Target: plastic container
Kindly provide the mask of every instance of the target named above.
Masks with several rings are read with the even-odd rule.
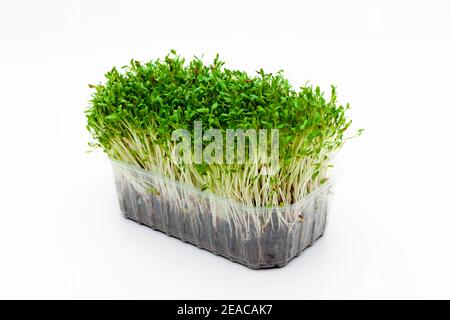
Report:
[[[121,209],[125,217],[160,231],[254,269],[278,267],[282,267],[321,237],[325,229],[331,197],[332,179],[327,182],[295,204],[283,207],[259,208],[244,205],[190,186],[117,161],[111,161],[114,169],[116,187]]]

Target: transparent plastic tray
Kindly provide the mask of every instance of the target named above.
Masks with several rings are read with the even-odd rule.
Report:
[[[196,188],[123,163],[111,160],[114,170],[116,187],[121,210],[125,217],[207,250],[254,269],[280,267],[285,265],[317,240],[324,233],[331,199],[331,189],[334,183],[331,179],[295,204],[283,207],[261,208],[247,206]]]

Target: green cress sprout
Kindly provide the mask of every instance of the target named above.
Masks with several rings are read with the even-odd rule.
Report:
[[[120,71],[114,68],[106,74],[106,84],[90,85],[94,91],[87,112],[87,127],[94,139],[93,146],[102,148],[110,159],[121,161],[239,202],[257,207],[280,206],[294,203],[328,180],[328,170],[332,156],[340,149],[346,139],[344,135],[351,122],[344,115],[349,107],[338,104],[335,87],[331,86],[331,97],[327,100],[318,86],[306,85],[296,91],[280,71],[274,74],[260,70],[253,76],[243,71],[224,68],[218,55],[210,65],[204,63],[201,58],[196,57],[188,63],[173,50],[164,58],[143,63],[133,60]],[[174,130],[185,129],[193,133],[195,121],[200,121],[208,128],[218,129],[225,133],[227,129],[279,129],[279,166],[275,172],[264,174],[264,164],[251,162],[239,163],[176,163],[171,156],[176,144],[171,138]]]

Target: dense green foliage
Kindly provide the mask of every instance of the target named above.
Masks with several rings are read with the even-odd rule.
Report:
[[[248,204],[263,206],[295,202],[326,179],[330,156],[339,149],[345,140],[344,133],[351,123],[344,117],[347,107],[337,104],[335,88],[331,88],[331,99],[326,99],[320,88],[307,85],[295,91],[281,72],[273,74],[265,73],[262,69],[252,76],[243,71],[226,69],[217,56],[210,66],[197,57],[188,63],[173,51],[163,59],[142,63],[134,60],[120,72],[115,67],[106,74],[106,84],[90,85],[94,90],[90,106],[86,112],[89,129],[95,141],[94,145],[99,146],[112,158],[145,168]],[[205,126],[221,129],[280,129],[280,170],[275,176],[269,177],[259,175],[257,167],[248,170],[249,165],[193,165],[175,166],[167,156],[174,144],[169,140],[174,129],[185,128],[192,132],[194,121],[202,120]]]

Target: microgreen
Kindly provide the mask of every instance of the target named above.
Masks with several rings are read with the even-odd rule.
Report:
[[[224,63],[217,55],[210,65],[196,57],[189,62],[172,51],[164,58],[143,63],[133,60],[120,70],[114,68],[106,74],[106,83],[89,86],[94,90],[89,107],[86,111],[88,129],[92,135],[96,145],[100,146],[110,158],[128,163],[195,186],[202,189],[248,204],[259,206],[272,206],[294,203],[326,181],[330,159],[346,140],[345,134],[351,122],[344,116],[349,106],[343,106],[337,103],[336,88],[331,86],[331,96],[328,100],[318,86],[306,85],[295,90],[281,72],[268,73],[261,69],[253,76],[243,71],[224,68]],[[279,170],[272,176],[261,174],[261,165],[248,163],[240,164],[175,165],[169,156],[174,146],[171,135],[175,129],[186,129],[192,133],[195,120],[224,132],[228,129],[278,129],[280,133]]]

